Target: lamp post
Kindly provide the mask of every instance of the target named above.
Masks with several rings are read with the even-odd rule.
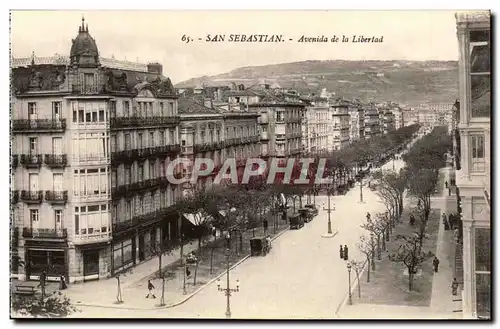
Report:
[[[230,279],[229,275],[230,269],[230,249],[227,249],[226,259],[227,261],[226,275],[227,277],[227,287],[225,288],[221,288],[221,283],[219,278],[218,281],[217,287],[219,292],[224,292],[224,293],[226,297],[226,312],[225,314],[227,319],[231,318],[230,298],[233,292],[239,292],[239,280],[236,281],[236,288],[230,288]]]
[[[352,267],[350,263],[347,263],[348,274],[349,286],[349,305],[353,305],[352,299],[351,282],[351,269]]]
[[[332,229],[331,220],[331,212],[336,210],[334,206],[332,209],[331,204],[331,194],[332,190],[330,186],[329,185],[327,189],[328,201],[328,208],[323,208],[323,210],[327,211],[328,215],[328,224],[327,233],[323,235],[322,236],[322,237],[327,238],[331,238],[335,236],[337,232],[333,233]]]

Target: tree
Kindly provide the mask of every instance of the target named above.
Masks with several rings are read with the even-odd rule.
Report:
[[[378,228],[376,222],[374,221],[377,221],[370,218],[367,218],[365,223],[361,224],[360,227],[366,230],[370,233],[370,244],[372,248],[372,254],[371,261],[372,269],[375,270],[375,250],[377,247],[377,254],[379,254],[380,246],[380,240],[378,234]],[[376,243],[374,237],[377,237],[377,241]]]
[[[364,262],[352,260],[348,262],[350,264],[352,269],[355,271],[358,284],[358,298],[361,298],[361,284],[359,276],[364,264]],[[369,270],[369,264],[367,264],[368,266],[368,272]]]
[[[194,273],[193,285],[196,285],[197,273],[199,260],[201,259],[202,243],[203,239],[207,237],[208,229],[209,224],[214,222],[213,212],[214,202],[214,195],[210,192],[202,190],[195,190],[187,196],[178,201],[176,206],[182,214],[190,216],[194,228],[193,233],[198,242],[198,249],[197,251],[198,255]]]
[[[413,287],[413,282],[414,276],[417,272],[418,267],[425,261],[433,256],[432,252],[426,252],[422,251],[422,246],[419,238],[415,233],[414,235],[408,236],[399,235],[395,238],[402,241],[397,250],[389,255],[389,259],[394,262],[402,263],[407,267],[409,279],[408,284],[409,291],[412,291]]]
[[[165,305],[165,285],[166,277],[170,274],[163,270],[163,266],[162,261],[163,256],[170,255],[175,247],[174,244],[163,240],[163,236],[160,236],[160,240],[151,245],[149,248],[150,253],[158,258],[158,278],[162,280],[162,291],[160,301],[160,307]],[[159,231],[162,233],[162,230]]]
[[[373,239],[369,238],[364,235],[362,235],[361,234],[359,243],[356,244],[357,249],[362,253],[363,253],[366,258],[367,264],[367,282],[370,282],[370,262],[371,260],[373,265],[373,258],[374,254],[373,252],[374,248],[374,244]],[[375,270],[374,266],[372,270]]]
[[[11,297],[11,309],[15,315],[23,317],[45,318],[64,317],[79,311],[76,307],[72,305],[71,300],[60,291],[52,294],[44,298],[38,298],[34,296],[20,296],[13,293]]]
[[[433,194],[437,183],[438,175],[437,171],[432,169],[423,169],[409,168],[408,173],[409,177],[414,177],[408,180],[408,191],[411,196],[417,199],[419,204],[423,207],[424,216],[426,222],[430,213],[431,207],[431,197]]]

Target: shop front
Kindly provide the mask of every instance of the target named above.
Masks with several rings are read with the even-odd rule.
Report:
[[[58,281],[61,275],[67,276],[68,271],[67,262],[67,251],[64,249],[48,249],[44,248],[28,247],[26,250],[26,275],[29,280],[38,280],[43,270],[45,270],[47,274],[47,280],[52,281]]]

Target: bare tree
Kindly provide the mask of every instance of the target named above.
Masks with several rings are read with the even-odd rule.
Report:
[[[348,262],[350,263],[352,269],[355,271],[358,284],[358,298],[361,298],[361,290],[360,273],[365,263],[366,262],[364,262],[352,260]],[[369,264],[367,264],[368,268],[368,272],[369,270]]]
[[[373,251],[374,247],[373,244],[373,240],[369,238],[364,235],[362,235],[361,234],[359,243],[356,246],[358,250],[362,253],[363,253],[366,258],[367,264],[367,282],[370,282],[370,262],[371,260],[373,264],[373,255],[374,257]]]
[[[418,267],[425,261],[433,256],[432,252],[426,252],[422,251],[422,246],[419,238],[415,233],[414,235],[408,236],[399,235],[395,238],[402,241],[397,250],[389,255],[389,259],[394,262],[402,263],[407,267],[408,273],[409,278],[408,285],[409,290],[412,291],[413,287],[413,282],[414,276],[417,272]]]
[[[375,251],[377,248],[377,253],[378,255],[378,250],[380,250],[380,240],[378,236],[378,227],[376,223],[376,218],[374,221],[371,217],[366,219],[366,222],[359,226],[364,229],[367,230],[370,234],[370,242],[372,249],[372,256],[371,261],[372,269],[375,270]],[[375,242],[375,237],[377,237],[378,242]]]

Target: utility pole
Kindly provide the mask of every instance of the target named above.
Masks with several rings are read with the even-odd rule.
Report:
[[[322,236],[322,237],[327,238],[332,238],[339,232],[337,231],[334,233],[333,234],[331,223],[331,212],[336,210],[334,206],[332,209],[331,204],[331,195],[332,189],[330,185],[327,187],[328,203],[328,208],[323,208],[323,210],[326,210],[328,214],[328,224],[327,233],[323,235]]]

